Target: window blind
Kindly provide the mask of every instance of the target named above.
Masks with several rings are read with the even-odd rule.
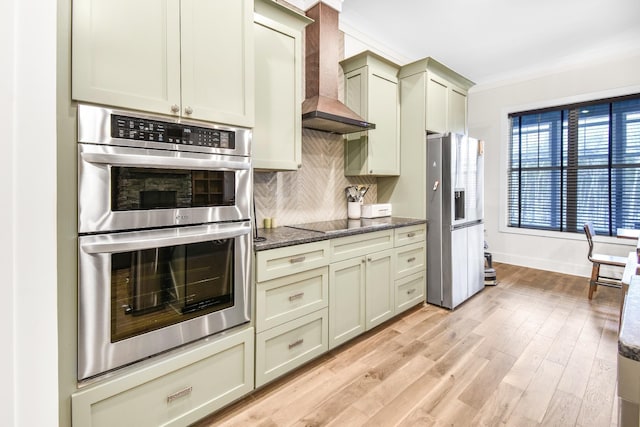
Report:
[[[629,96],[511,114],[508,177],[508,226],[513,227],[581,233],[584,222],[593,221],[597,234],[616,235],[616,228],[640,228],[640,94]]]

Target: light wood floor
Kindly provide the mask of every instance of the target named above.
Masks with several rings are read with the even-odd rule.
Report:
[[[588,279],[495,263],[499,284],[485,289],[453,312],[432,306],[421,306],[367,333],[201,422],[197,426],[456,426],[606,426],[617,425],[616,368],[619,289],[599,287],[592,301],[587,300]]]

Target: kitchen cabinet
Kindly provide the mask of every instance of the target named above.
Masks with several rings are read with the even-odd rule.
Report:
[[[381,324],[395,315],[425,301],[425,258],[426,223],[359,234],[256,252],[256,306],[255,319],[256,341],[256,387],[260,387],[328,351]]]
[[[380,231],[344,237],[331,240],[330,286],[329,295],[329,347],[333,348],[380,324],[393,316],[395,311],[394,296],[393,230]]]
[[[400,100],[397,74],[400,67],[390,61],[369,51],[366,51],[340,62],[345,75],[345,104],[366,120],[375,124],[375,129],[345,135],[344,155],[345,159],[345,176],[373,175],[378,176],[392,176],[400,174]]]
[[[365,295],[366,304],[365,308],[366,318],[366,331],[378,325],[391,318],[395,313],[394,263],[394,253],[392,249],[384,251],[378,252],[366,256],[366,280]]]
[[[395,255],[395,314],[400,313],[426,300],[426,224],[417,225],[395,229],[394,239]]]
[[[330,274],[329,279],[330,286],[329,291],[330,297],[329,312],[330,316],[329,327],[329,348],[333,348],[359,335],[365,331],[366,324],[365,319],[365,280],[366,276],[365,265],[366,259],[362,256],[331,264],[329,270]]]
[[[261,386],[318,356],[328,350],[328,286],[329,240],[256,252],[256,355],[255,359],[256,387]]]
[[[401,81],[416,82],[410,86],[405,85],[405,89],[417,91],[416,95],[424,100],[423,116],[416,119],[423,122],[423,129],[430,133],[441,133],[450,132],[467,134],[467,91],[474,83],[432,58],[426,58],[406,65],[401,68],[398,75]],[[407,114],[415,114],[416,110],[407,112]],[[402,96],[405,94],[401,88]]]
[[[468,129],[467,118],[467,93],[474,83],[432,58],[428,57],[403,66],[398,73],[400,92],[400,149],[401,176],[397,177],[379,177],[378,182],[378,203],[393,203],[394,215],[426,219],[427,195],[431,193],[431,188],[427,188],[427,178],[426,174],[428,163],[426,145],[426,135],[430,133],[439,133],[452,132],[466,134]]]
[[[242,327],[219,336],[205,339],[202,344],[194,345],[172,353],[143,366],[125,368],[113,377],[81,389],[71,396],[73,427],[124,426],[134,426],[138,427],[163,425],[186,426],[243,396],[253,390],[254,380],[253,362],[254,346],[254,330],[250,327]]]
[[[302,57],[303,28],[313,20],[271,0],[256,0],[254,19],[255,43],[255,124],[252,141],[252,161],[255,169],[264,170],[297,170],[301,165],[301,107],[303,99],[302,86]]]
[[[254,126],[254,77],[253,0],[140,0],[133,2],[125,0],[73,0],[72,61],[72,98],[76,100],[238,126],[250,127]]]

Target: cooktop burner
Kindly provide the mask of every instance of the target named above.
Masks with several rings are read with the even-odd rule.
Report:
[[[391,224],[393,220],[389,217],[384,218],[366,219],[342,219],[309,223],[292,225],[286,227],[292,228],[325,233],[332,233],[349,230],[364,228],[369,228]]]

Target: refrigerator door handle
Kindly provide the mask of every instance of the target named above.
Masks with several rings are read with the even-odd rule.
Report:
[[[432,189],[434,191],[436,191],[440,183],[439,180],[436,180],[434,183],[434,185]]]

